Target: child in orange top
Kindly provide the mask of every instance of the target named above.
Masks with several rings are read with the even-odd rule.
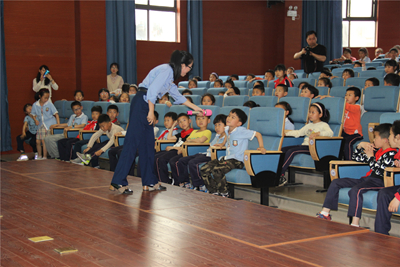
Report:
[[[344,160],[351,160],[354,149],[353,147],[355,143],[363,138],[362,133],[362,127],[360,121],[361,119],[362,107],[356,103],[360,99],[361,95],[361,90],[356,87],[350,87],[346,90],[345,101],[345,112],[344,125],[343,129],[342,136],[344,140]],[[330,96],[320,96],[316,97],[322,99]]]

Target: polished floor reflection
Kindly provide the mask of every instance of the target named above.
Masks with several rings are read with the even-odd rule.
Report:
[[[1,162],[1,266],[229,266],[307,266],[368,265],[373,259],[375,266],[391,265],[393,259],[399,259],[397,249],[400,243],[400,239],[376,234],[362,228],[355,228],[335,222],[328,222],[311,217],[268,207],[246,201],[238,201],[171,186],[165,192],[142,192],[140,179],[133,177],[128,178],[134,194],[129,197],[107,190],[112,176],[111,172],[50,160],[46,161],[10,162]],[[53,249],[68,246],[77,248],[78,252],[61,256]],[[52,237],[53,241],[33,243],[27,238],[45,235]],[[384,253],[387,257],[376,257]]]

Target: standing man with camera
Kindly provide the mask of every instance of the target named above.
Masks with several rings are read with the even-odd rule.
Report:
[[[326,47],[317,43],[317,35],[315,31],[308,31],[306,34],[306,39],[308,46],[304,48],[299,52],[294,55],[294,59],[300,59],[304,60],[304,70],[307,74],[315,72],[321,72],[323,68],[323,65],[326,59]]]

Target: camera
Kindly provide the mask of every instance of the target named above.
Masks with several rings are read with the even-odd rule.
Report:
[[[310,55],[311,48],[308,46],[306,48],[305,46],[306,54],[306,55]]]

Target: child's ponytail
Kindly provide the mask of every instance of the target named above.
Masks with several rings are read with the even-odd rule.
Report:
[[[330,119],[330,115],[329,110],[327,110],[323,104],[319,102],[316,102],[310,105],[313,106],[315,106],[320,114],[322,113],[321,121],[328,123]]]

